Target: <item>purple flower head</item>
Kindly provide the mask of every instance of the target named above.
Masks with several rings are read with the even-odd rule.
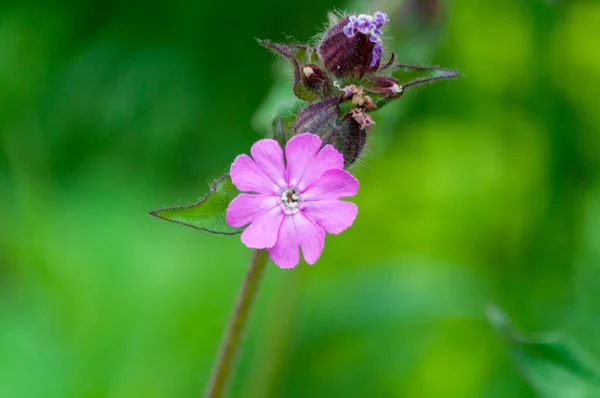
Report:
[[[380,65],[382,49],[382,26],[389,22],[386,14],[378,11],[373,15],[361,14],[344,17],[326,31],[317,48],[317,55],[326,69],[336,77],[350,77],[361,79],[366,75],[377,71]]]
[[[250,224],[241,235],[242,243],[251,248],[268,249],[272,260],[281,268],[292,268],[299,264],[299,247],[307,263],[314,264],[320,256],[324,245],[325,232],[337,234],[351,226],[357,214],[357,205],[339,199],[356,195],[359,182],[349,173],[343,170],[344,162],[342,154],[329,144],[322,147],[322,141],[317,135],[307,133],[294,136],[287,144],[284,152],[276,141],[263,138],[251,147],[251,156],[239,155],[232,164],[230,172],[233,183],[242,193],[231,202],[226,213],[226,223],[236,228]]]
[[[373,16],[373,20],[374,22],[378,28],[386,24],[389,20],[389,18],[386,13],[380,11],[376,11]]]
[[[353,37],[356,33],[355,32],[357,31],[359,22],[357,17],[353,15],[349,17],[349,19],[348,23],[343,29],[344,34],[349,37]]]
[[[356,29],[361,33],[368,35],[375,27],[371,17],[367,15],[361,14],[358,18],[356,26]]]
[[[375,67],[379,61],[383,52],[382,44],[380,43],[376,43],[372,51],[372,60],[370,66],[371,67]]]
[[[369,36],[371,42],[375,44],[372,51],[372,59],[370,65],[371,68],[375,67],[379,61],[383,52],[381,36],[382,36],[381,27],[389,21],[388,15],[378,10],[373,16],[362,14],[358,16],[350,16],[347,25],[342,29],[345,35],[350,38],[355,36],[356,34],[361,33]]]

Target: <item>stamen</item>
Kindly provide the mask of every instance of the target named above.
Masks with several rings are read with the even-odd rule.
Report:
[[[300,202],[300,197],[299,192],[292,188],[285,188],[281,193],[281,204],[285,214],[291,214],[295,213],[299,210]]]

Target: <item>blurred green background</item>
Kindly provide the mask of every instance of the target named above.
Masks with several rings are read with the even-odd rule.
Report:
[[[4,0],[0,5],[0,398],[128,397],[196,397],[202,392],[251,253],[235,237],[213,236],[148,217],[151,208],[194,202],[206,192],[210,181],[227,170],[232,159],[264,134],[259,109],[279,99],[275,86],[284,66],[253,39],[308,41],[324,24],[329,9],[365,12],[381,9],[391,17],[387,46],[397,52],[400,62],[441,65],[462,70],[464,78],[425,87],[376,113],[365,156],[352,171],[361,181],[355,226],[339,236],[329,236],[319,264],[283,271],[270,263],[231,387],[230,397],[535,397],[534,389],[521,377],[505,345],[486,318],[486,307],[493,302],[509,314],[519,329],[529,332],[560,330],[590,355],[600,357],[600,2],[593,0],[453,0],[384,0],[368,2],[255,0],[251,2]]]

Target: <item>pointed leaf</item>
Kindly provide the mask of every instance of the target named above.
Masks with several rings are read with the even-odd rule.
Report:
[[[227,175],[214,182],[210,189],[210,192],[201,200],[195,204],[187,206],[180,206],[155,210],[149,213],[158,218],[208,232],[218,234],[236,234],[241,232],[244,228],[232,228],[226,223],[225,216],[226,210],[230,202],[240,193],[232,183],[230,176]]]
[[[433,82],[438,80],[451,79],[460,76],[461,72],[437,67],[416,65],[396,64],[390,67],[392,77],[400,81],[404,90],[405,90],[409,87]]]
[[[558,335],[548,334],[533,336],[525,336],[515,329],[506,315],[494,306],[487,311],[490,321],[506,341],[512,356],[520,371],[535,391],[543,398],[600,398],[600,369],[598,363],[579,347],[565,338]]]
[[[295,61],[299,63],[310,63],[310,56],[313,51],[310,46],[303,44],[282,44],[274,43],[268,40],[257,39],[258,43],[273,52],[286,58],[291,61]]]

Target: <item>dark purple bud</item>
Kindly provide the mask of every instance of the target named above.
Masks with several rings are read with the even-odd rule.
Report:
[[[355,120],[351,113],[347,113],[344,117],[342,121],[339,125],[335,134],[328,143],[330,143],[343,154],[345,166],[346,168],[352,165],[357,159],[361,153],[365,145],[367,136],[366,130],[362,128],[359,123]]]
[[[398,81],[392,78],[388,77],[379,76],[371,79],[370,80],[366,87],[366,91],[370,93],[379,94],[389,98],[399,98],[403,93],[403,88]]]
[[[339,98],[335,97],[309,105],[300,112],[293,127],[293,135],[307,132],[311,132],[320,136],[324,144],[331,144],[343,154],[346,167],[352,165],[356,160],[360,154],[366,142],[366,130],[372,127],[374,123],[369,115],[365,114],[363,110],[353,109],[349,112],[340,120]]]
[[[326,68],[337,77],[344,77],[348,76],[362,78],[365,74],[377,71],[383,51],[380,28],[389,20],[386,14],[378,11],[374,16],[362,14],[357,16],[353,15],[343,19],[327,31],[318,47],[318,54]]]
[[[333,134],[337,125],[337,121],[340,113],[338,97],[333,97],[320,102],[314,103],[305,108],[299,113],[293,126],[293,135],[308,132],[319,135],[325,142],[327,137]]]

